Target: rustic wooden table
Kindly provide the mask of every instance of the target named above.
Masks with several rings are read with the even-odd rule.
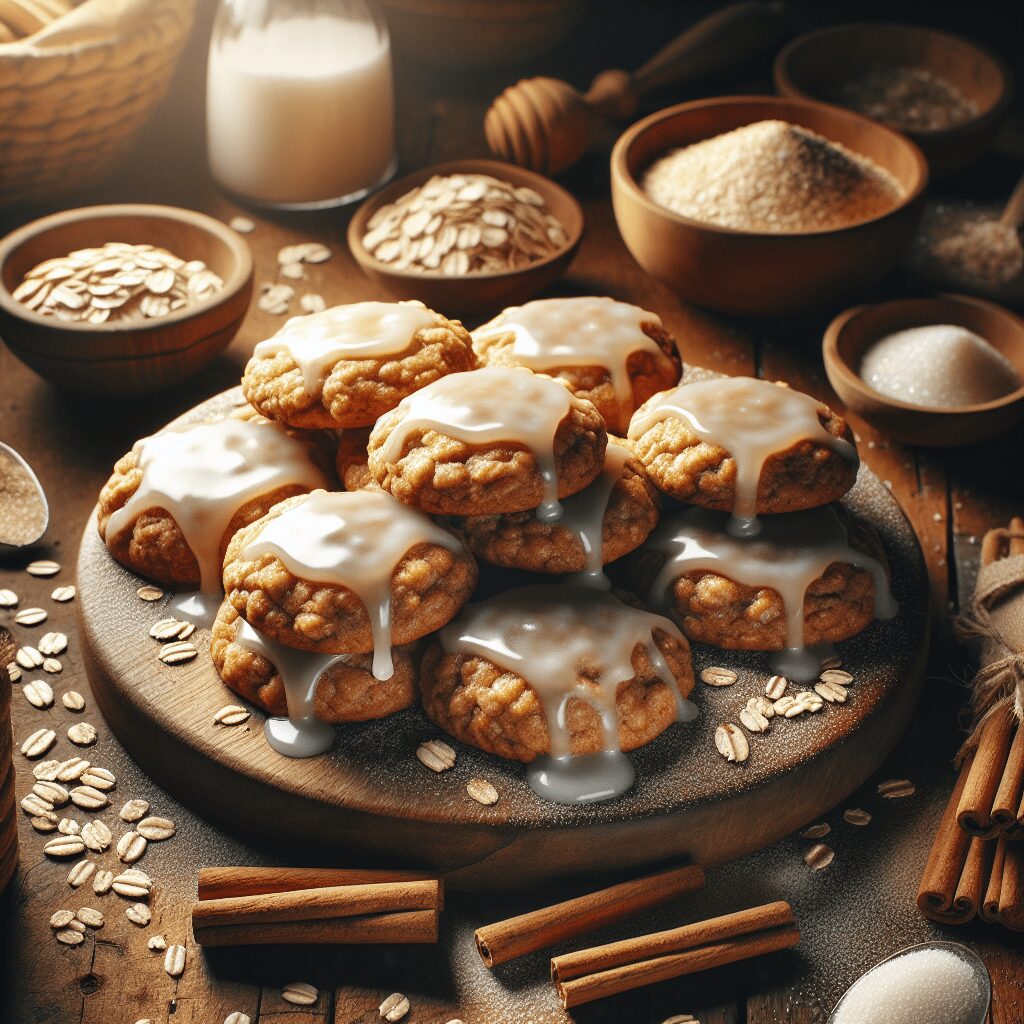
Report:
[[[68,888],[67,867],[42,856],[43,840],[21,816],[21,868],[0,902],[0,1016],[16,1022],[220,1022],[235,1009],[263,1022],[280,1018],[296,1024],[377,1020],[377,1003],[394,989],[410,995],[415,1022],[565,1021],[546,979],[546,956],[534,956],[489,974],[478,961],[469,935],[475,924],[559,898],[551,891],[512,897],[453,896],[439,947],[228,951],[204,955],[190,944],[186,972],[175,982],[145,942],[155,932],[185,944],[198,864],[297,862],[289,851],[246,848],[169,797],[147,780],[110,735],[90,699],[71,606],[49,600],[54,585],[71,582],[81,529],[111,464],[135,440],[193,404],[235,382],[253,344],[278,328],[280,320],[253,308],[230,350],[201,377],[159,397],[117,403],[61,394],[0,349],[0,436],[31,460],[51,498],[52,520],[44,545],[0,563],[0,585],[51,611],[47,628],[63,629],[72,640],[54,690],[79,689],[89,702],[79,717],[59,705],[44,714],[14,694],[14,734],[18,742],[45,720],[62,736],[56,754],[76,753],[62,735],[76,716],[95,723],[101,735],[88,756],[117,773],[114,809],[129,797],[142,797],[179,826],[175,839],[151,848],[143,864],[156,880],[152,924],[140,929],[123,918],[124,901]],[[1024,1020],[1022,937],[994,928],[941,929],[918,916],[913,900],[934,829],[954,777],[949,763],[958,741],[955,718],[967,669],[952,639],[950,619],[970,591],[980,535],[1024,506],[1020,467],[1024,429],[973,450],[934,452],[901,448],[855,420],[863,459],[893,490],[916,528],[927,562],[936,626],[928,680],[916,721],[878,776],[847,801],[875,815],[869,828],[843,827],[840,807],[829,816],[836,862],[820,874],[805,867],[797,837],[712,872],[702,894],[629,927],[663,926],[780,898],[793,902],[805,936],[800,949],[595,1004],[575,1013],[575,1020],[649,1023],[687,1012],[706,1024],[822,1021],[841,990],[870,964],[907,944],[936,935],[966,941],[984,957],[994,980],[994,1024]],[[738,324],[689,308],[638,268],[621,245],[608,198],[606,160],[597,153],[563,179],[584,203],[588,234],[563,289],[612,295],[657,310],[679,342],[687,362],[724,372],[780,379],[834,402],[822,372],[818,345],[825,320],[783,324]],[[202,78],[210,11],[207,3],[169,99],[147,131],[136,154],[103,188],[73,201],[155,200],[201,209],[226,220],[241,210],[215,191],[206,174],[202,140]],[[481,123],[487,100],[511,79],[508,72],[466,77],[401,69],[398,80],[402,169],[485,152]],[[583,83],[600,67],[637,65],[654,46],[711,5],[597,5],[585,30],[535,68]],[[345,212],[311,216],[269,216],[245,211],[258,221],[251,242],[259,282],[274,280],[279,247],[300,240],[322,240],[335,254],[298,286],[337,303],[378,297],[344,249]],[[61,947],[51,937],[48,920],[54,909],[91,904],[107,913],[107,925],[78,948]],[[994,158],[976,177],[950,187],[1003,187],[1020,168]],[[322,995],[308,1010],[283,1002],[279,987],[292,979],[315,983]],[[913,798],[883,802],[873,784],[886,777],[910,777],[918,786]],[[701,86],[702,93],[765,87],[764,66],[745,68],[742,82]],[[54,580],[33,579],[22,570],[29,560],[54,557],[64,568]],[[1008,6],[988,12],[988,35],[997,43],[1003,28],[1021,25]],[[31,764],[16,754],[19,797],[31,787]],[[0,227],[10,228],[40,211],[18,210],[7,214]],[[802,6],[805,21],[826,16],[822,6]],[[676,92],[661,98],[670,103],[698,93]],[[13,625],[13,612],[0,612],[0,623]]]

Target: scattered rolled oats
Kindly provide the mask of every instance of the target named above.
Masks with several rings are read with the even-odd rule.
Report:
[[[760,711],[753,700],[739,712],[739,718],[742,725],[751,733],[763,733],[768,731],[770,727],[770,723],[769,718]]]
[[[842,660],[837,654],[824,659],[821,663],[821,670],[837,669],[842,666]]]
[[[29,564],[25,569],[30,575],[38,577],[48,577],[53,576],[60,572],[61,568],[60,564],[51,560],[37,560]]]
[[[715,744],[720,754],[729,762],[741,763],[747,760],[749,753],[749,746],[745,735],[739,727],[732,723],[722,723],[715,731]]]
[[[18,666],[27,671],[41,667],[44,663],[45,658],[35,647],[29,646],[22,646],[17,651],[15,657]]]
[[[872,819],[871,814],[864,810],[859,808],[850,808],[843,811],[843,818],[848,824],[861,827],[869,825]]]
[[[823,702],[820,696],[812,691],[800,691],[795,696],[796,701],[803,706],[804,710],[814,713],[820,711],[823,706]]]
[[[396,1022],[401,1019],[409,1012],[410,1006],[408,998],[401,993],[395,992],[388,997],[379,1005],[379,1014],[382,1019],[389,1022]]]
[[[251,1019],[249,1015],[241,1011],[233,1011],[224,1019],[224,1024],[251,1024]]]
[[[22,799],[20,802],[21,809],[29,816],[44,815],[52,814],[54,805],[49,801],[41,797],[35,793],[31,793]]]
[[[184,946],[179,944],[167,946],[164,961],[164,969],[167,974],[174,978],[180,977],[183,973],[186,965],[186,950]]]
[[[828,867],[832,862],[834,858],[834,852],[831,848],[824,844],[818,843],[809,848],[804,854],[803,859],[808,866],[815,870],[822,870]]]
[[[843,686],[848,686],[853,683],[853,678],[852,674],[844,670],[837,668],[829,668],[820,673],[819,680],[826,683],[836,683]]]
[[[709,685],[717,687],[723,687],[732,685],[737,681],[738,677],[737,673],[729,669],[721,667],[709,667],[701,670],[700,677],[703,682]]]
[[[70,792],[71,801],[77,806],[86,810],[99,810],[109,805],[109,798],[102,792],[90,786],[84,785],[73,788]]]
[[[15,621],[18,625],[27,626],[34,626],[42,623],[49,617],[45,609],[32,607],[19,610],[15,616]]]
[[[44,833],[49,833],[58,829],[58,825],[56,821],[56,816],[51,812],[47,812],[46,814],[33,816],[30,819],[30,824],[37,832]]]
[[[70,798],[68,791],[56,782],[39,780],[35,782],[32,788],[35,795],[46,801],[53,807],[60,807],[67,803]]]
[[[62,696],[62,703],[65,708],[72,711],[80,711],[84,709],[85,705],[85,698],[77,691],[72,690],[65,692]]]
[[[0,608],[11,608],[16,607],[19,601],[18,595],[12,590],[8,589],[0,589]]]
[[[301,262],[292,262],[280,265],[280,272],[283,277],[294,280],[302,280],[305,276],[305,271]]]
[[[76,913],[77,919],[87,926],[96,929],[102,928],[105,922],[104,915],[98,910],[88,907],[81,907]]]
[[[76,595],[76,587],[72,585],[68,585],[55,588],[51,593],[51,599],[59,603],[64,603],[72,601]]]
[[[322,312],[327,308],[326,303],[323,297],[316,293],[308,293],[300,297],[300,308],[306,313],[315,313]]]
[[[91,766],[91,762],[80,757],[74,756],[60,763],[56,777],[60,781],[65,782],[78,780],[88,771]]]
[[[64,633],[58,632],[47,632],[39,641],[38,648],[43,655],[48,656],[55,656],[63,653],[67,650],[68,644],[68,638]]]
[[[116,786],[116,777],[107,769],[91,765],[81,775],[80,780],[83,784],[97,790],[104,792],[108,791]]]
[[[47,760],[36,764],[33,769],[33,775],[36,780],[45,781],[53,781],[57,779],[62,762],[55,760]]]
[[[79,945],[84,941],[84,937],[83,933],[69,927],[64,929],[57,931],[55,935],[57,941],[70,946]]]
[[[784,695],[788,686],[788,681],[784,676],[776,675],[771,676],[766,685],[765,692],[766,697],[772,701],[776,701]]]
[[[153,934],[147,942],[147,948],[153,951],[164,951],[167,947],[165,936],[161,934]]]
[[[93,892],[99,895],[103,895],[110,891],[114,878],[113,871],[100,869],[96,871],[92,884]]]
[[[171,838],[175,833],[176,829],[173,821],[166,818],[152,816],[141,820],[136,826],[135,830],[148,841],[161,841]]]
[[[123,897],[137,900],[149,898],[152,887],[152,880],[145,872],[136,868],[130,868],[115,876],[112,885],[113,891]]]
[[[214,716],[214,723],[219,725],[228,726],[235,726],[243,723],[250,718],[250,712],[246,709],[238,705],[229,704],[219,709]]]
[[[179,640],[162,645],[157,657],[163,664],[174,665],[190,662],[197,656],[198,650],[191,642]]]
[[[75,915],[71,910],[63,909],[55,912],[51,917],[49,921],[50,927],[54,929],[60,929],[69,925],[71,921],[75,919]]]
[[[189,622],[169,617],[157,621],[149,630],[149,636],[154,639],[163,642],[182,638],[182,634],[193,624]]]
[[[149,842],[145,837],[134,831],[129,831],[120,837],[116,845],[116,851],[120,860],[125,863],[133,863],[139,860],[145,853]]]
[[[22,668],[14,661],[7,663],[5,668],[9,681],[13,684],[19,682],[22,676]]]
[[[137,589],[137,596],[142,600],[146,602],[155,602],[160,600],[165,596],[165,592],[161,588],[151,585],[143,585]]]
[[[51,674],[59,674],[62,670],[62,664],[58,659],[51,657],[46,657],[42,663],[43,670]]]
[[[432,739],[421,744],[416,751],[416,756],[420,762],[433,771],[440,773],[454,767],[456,756],[454,749],[442,740]]]
[[[831,832],[831,828],[827,823],[823,822],[805,829],[801,834],[801,838],[808,839],[820,839],[827,835]]]
[[[148,906],[142,903],[136,903],[126,909],[125,913],[128,920],[140,927],[145,927],[151,920],[152,914]]]
[[[310,984],[302,982],[291,982],[282,987],[282,996],[284,1000],[295,1005],[309,1006],[315,1004],[319,996],[319,992],[317,988]]]
[[[775,700],[773,705],[776,715],[780,715],[786,718],[793,718],[798,716],[803,713],[806,709],[804,705],[792,696],[787,694]]]
[[[144,817],[149,809],[150,805],[147,801],[140,799],[133,799],[127,801],[122,807],[119,813],[120,818],[127,822],[132,822],[137,821]]]
[[[86,848],[83,840],[78,835],[58,835],[48,841],[43,848],[45,854],[50,857],[61,858],[75,856],[84,852]]]
[[[893,779],[882,782],[878,785],[877,790],[878,794],[888,799],[892,799],[903,798],[913,796],[916,792],[916,787],[910,780],[904,779]]]
[[[89,822],[81,829],[80,836],[88,849],[100,853],[108,848],[112,840],[112,835],[109,828],[101,820],[94,820]]]
[[[65,817],[60,819],[57,828],[60,833],[67,835],[79,835],[81,832],[81,825],[76,819]]]
[[[86,722],[77,722],[68,729],[67,734],[69,740],[77,745],[82,746],[92,745],[96,740],[97,736],[97,732],[94,726]]]
[[[824,700],[830,703],[843,703],[847,700],[848,692],[845,686],[841,684],[833,682],[819,682],[814,685],[814,691]]]
[[[44,727],[37,730],[24,740],[21,746],[21,753],[27,758],[32,759],[42,756],[51,748],[56,740],[56,733],[52,730]]]
[[[290,285],[265,283],[261,287],[261,295],[257,301],[257,305],[259,309],[272,315],[285,315],[289,310],[289,305],[295,294],[295,290]]]
[[[242,234],[248,234],[253,232],[256,226],[254,221],[248,217],[239,215],[234,217],[230,220],[229,225],[236,232]]]
[[[467,784],[466,789],[468,794],[473,800],[485,806],[489,806],[495,804],[499,798],[498,790],[488,781],[480,778],[473,778]]]
[[[52,706],[54,699],[52,687],[44,680],[40,679],[28,682],[23,687],[23,694],[31,705],[39,710]]]

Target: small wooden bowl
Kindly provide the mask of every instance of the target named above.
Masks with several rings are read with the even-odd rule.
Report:
[[[883,22],[859,22],[827,28],[799,36],[780,51],[774,62],[774,83],[780,95],[837,103],[843,85],[873,65],[918,67],[931,71],[953,84],[979,107],[977,116],[949,130],[905,133],[917,143],[927,158],[932,177],[949,175],[974,163],[990,145],[1008,109],[1012,92],[1012,79],[1006,67],[997,58],[973,42],[932,28]]]
[[[877,393],[858,374],[860,361],[869,344],[883,336],[899,330],[934,324],[951,324],[966,327],[987,340],[1010,361],[1024,381],[1024,322],[1002,306],[969,296],[949,294],[929,298],[897,300],[851,308],[835,318],[824,333],[823,354],[828,379],[846,406],[883,432],[902,442],[929,447],[954,447],[985,440],[1004,431],[1024,414],[1024,386],[991,402],[949,410],[921,408]]]
[[[390,184],[363,203],[350,221],[347,236],[351,253],[369,277],[400,299],[417,299],[442,314],[467,318],[489,316],[508,306],[524,302],[555,282],[565,271],[577,252],[583,234],[584,220],[581,206],[565,189],[544,176],[505,162],[481,159],[447,162],[424,168]],[[362,244],[368,221],[381,206],[391,203],[436,175],[451,175],[460,173],[486,174],[519,186],[527,186],[543,196],[549,212],[561,222],[568,237],[567,243],[554,254],[518,270],[493,273],[475,273],[457,277],[437,272],[419,272],[395,270],[374,258]]]
[[[192,211],[166,206],[140,204],[96,206],[69,210],[34,221],[9,234],[0,244],[0,336],[15,355],[45,378],[66,389],[93,394],[141,394],[170,386],[196,374],[230,343],[248,309],[253,285],[253,260],[248,246],[236,233],[216,219]],[[67,322],[38,314],[13,298],[13,292],[28,270],[44,260],[112,241],[156,245],[186,260],[203,260],[224,282],[223,288],[207,299],[161,317],[142,322],[94,324]]]
[[[612,200],[620,232],[633,257],[647,271],[693,303],[725,313],[758,316],[802,314],[829,307],[860,293],[885,276],[895,265],[902,249],[911,241],[928,178],[926,162],[915,145],[900,134],[843,109],[811,101],[755,96],[714,98],[681,104],[655,113],[629,128],[616,143],[611,158]],[[780,119],[809,129],[867,157],[890,172],[902,186],[905,195],[893,209],[873,219],[837,229],[799,233],[772,234],[738,230],[687,218],[660,205],[644,193],[638,182],[649,164],[669,151],[766,119]]]

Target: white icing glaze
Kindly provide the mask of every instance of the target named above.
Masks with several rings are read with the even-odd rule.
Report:
[[[876,618],[892,618],[899,609],[891,594],[883,565],[877,560],[849,546],[846,527],[833,508],[828,507],[764,517],[762,534],[752,539],[739,539],[727,533],[727,514],[695,507],[661,522],[646,544],[668,557],[650,591],[650,601],[658,608],[671,603],[671,586],[679,577],[694,571],[712,572],[745,586],[771,588],[781,596],[785,610],[787,630],[786,648],[771,657],[772,670],[802,683],[814,679],[820,670],[821,654],[804,646],[804,601],[807,587],[834,562],[847,563],[872,573]]]
[[[129,500],[108,519],[105,534],[108,544],[148,509],[163,508],[172,516],[199,564],[201,592],[222,594],[220,545],[233,515],[246,503],[285,486],[295,485],[311,489],[328,485],[325,477],[310,460],[308,443],[290,436],[277,424],[228,418],[175,430],[168,430],[137,441],[133,449],[142,477],[138,488]]]
[[[635,408],[632,382],[627,369],[630,356],[637,352],[647,352],[659,362],[675,368],[658,344],[643,331],[643,324],[662,325],[658,315],[636,306],[606,297],[589,296],[538,300],[504,310],[499,316],[473,333],[474,339],[482,340],[511,332],[514,338],[510,353],[519,364],[539,372],[574,367],[600,367],[608,372],[622,417],[628,418]]]
[[[475,446],[501,442],[522,444],[533,453],[544,485],[544,497],[538,509],[538,518],[547,521],[557,520],[563,513],[558,498],[558,483],[554,445],[557,428],[571,410],[571,392],[558,381],[518,368],[486,367],[478,370],[447,375],[402,400],[398,407],[403,416],[381,446],[381,455],[386,461],[397,462],[409,436],[414,430],[432,430]]]
[[[856,450],[850,442],[833,436],[822,426],[818,415],[823,405],[811,396],[771,382],[745,377],[728,377],[686,384],[658,396],[632,419],[628,437],[637,439],[657,422],[673,417],[683,419],[696,436],[729,452],[736,464],[735,494],[732,520],[728,529],[739,536],[754,536],[760,528],[756,515],[757,492],[764,464],[772,455],[783,452],[805,439],[825,446],[853,463],[857,462]]]
[[[392,676],[391,595],[393,574],[399,562],[412,548],[424,543],[441,545],[456,553],[464,551],[459,541],[424,515],[381,491],[329,492],[318,489],[264,525],[246,545],[240,556],[250,560],[269,553],[278,558],[291,573],[302,579],[346,587],[362,600],[369,618],[373,640],[373,675],[382,681]]]
[[[635,781],[635,770],[629,758],[620,751],[610,750],[594,754],[575,757],[568,755],[557,756],[543,755],[536,758],[527,765],[526,774],[528,785],[540,797],[555,803],[570,804],[592,803],[616,798],[629,790]]]
[[[306,391],[313,390],[339,359],[362,359],[394,355],[408,348],[416,332],[434,326],[434,316],[420,303],[391,303],[371,301],[333,307],[318,313],[292,318],[272,337],[259,343],[254,350],[255,357],[268,357],[286,351],[301,370]]]
[[[603,533],[604,519],[614,486],[622,477],[625,466],[631,455],[627,448],[610,440],[606,449],[604,469],[595,481],[583,490],[562,501],[563,514],[558,525],[577,535],[584,550],[586,562],[584,570],[571,578],[576,581],[605,589],[610,588],[610,582],[604,572],[603,549]]]
[[[336,663],[347,659],[349,655],[325,655],[297,650],[284,646],[256,630],[243,619],[238,618],[233,642],[246,650],[262,656],[273,664],[282,682],[285,691],[288,713],[286,718],[268,717],[264,729],[266,738],[273,749],[286,756],[298,758],[310,757],[325,752],[333,744],[334,732],[332,727],[315,716],[314,701],[317,684],[323,673]]]
[[[631,657],[638,644],[644,648],[658,675],[675,695],[679,720],[688,721],[696,716],[696,708],[680,695],[675,678],[652,636],[656,628],[686,644],[678,628],[663,616],[629,606],[605,591],[568,584],[524,586],[468,607],[439,633],[442,648],[447,652],[481,657],[523,678],[537,694],[543,708],[549,732],[551,753],[528,778],[540,784],[539,772],[546,776],[544,797],[561,785],[551,779],[560,774],[565,791],[594,790],[594,778],[571,780],[565,773],[581,774],[568,756],[570,738],[566,717],[568,704],[573,697],[586,701],[600,714],[604,728],[605,751],[620,756],[615,695],[620,683],[635,676]],[[577,673],[582,669],[598,673],[595,688],[581,685]],[[612,771],[620,779],[602,799],[620,793],[621,767]],[[603,763],[614,766],[618,760],[612,756]]]

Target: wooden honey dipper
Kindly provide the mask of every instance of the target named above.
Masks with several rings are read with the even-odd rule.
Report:
[[[585,95],[563,81],[545,76],[521,80],[497,97],[486,114],[484,126],[489,147],[499,157],[538,172],[554,176],[577,162],[588,149],[596,117],[627,119],[634,111],[640,96],[662,86],[708,75],[739,64],[780,40],[786,26],[782,4],[747,1],[732,4],[698,22],[671,41],[633,74],[620,70],[606,70],[596,77]]]

